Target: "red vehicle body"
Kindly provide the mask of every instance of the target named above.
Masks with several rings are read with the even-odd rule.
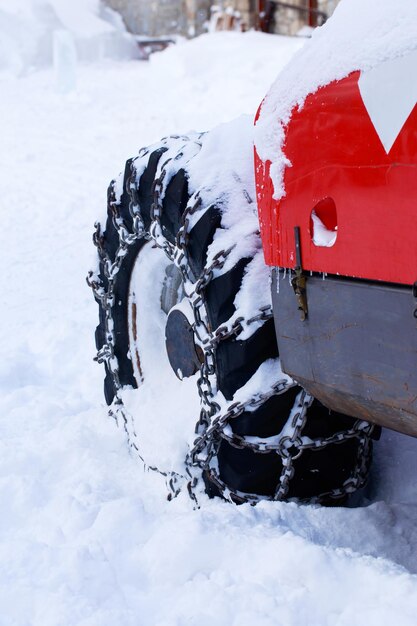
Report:
[[[263,244],[266,263],[273,267],[273,298],[279,348],[284,369],[327,406],[417,436],[417,288],[417,247],[414,239],[417,228],[417,105],[402,110],[403,117],[389,142],[384,138],[398,122],[398,115],[389,120],[391,102],[380,102],[387,110],[381,128],[367,99],[360,72],[354,72],[342,80],[333,82],[308,96],[302,108],[293,110],[282,149],[292,165],[284,173],[285,196],[274,200],[269,161],[264,162],[256,155],[257,194]],[[371,74],[366,87],[369,93],[382,74],[380,67],[375,77]],[[314,234],[317,224],[327,236],[323,241]],[[395,62],[389,60],[388,77],[395,72]]]

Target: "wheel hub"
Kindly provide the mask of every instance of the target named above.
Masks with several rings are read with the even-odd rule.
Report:
[[[195,344],[194,337],[194,333],[191,324],[183,312],[177,309],[173,309],[168,316],[165,333],[167,354],[171,367],[179,379],[182,379],[194,375],[200,368],[203,358],[203,353],[201,348]]]

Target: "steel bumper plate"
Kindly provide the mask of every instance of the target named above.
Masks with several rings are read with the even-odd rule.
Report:
[[[362,281],[338,277],[307,276],[306,285],[308,313],[305,321],[300,320],[300,313],[288,271],[273,269],[272,294],[277,339],[283,370],[291,376],[329,408],[417,437],[417,299],[412,287]]]

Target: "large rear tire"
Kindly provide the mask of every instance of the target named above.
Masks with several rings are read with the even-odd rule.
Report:
[[[273,318],[270,307],[261,305],[257,315],[248,320],[239,308],[240,297],[254,262],[253,255],[242,256],[230,264],[229,257],[233,245],[213,255],[212,246],[224,232],[228,206],[221,189],[218,194],[219,202],[208,205],[194,187],[188,165],[199,155],[205,136],[167,138],[158,146],[141,151],[138,158],[127,161],[123,176],[109,186],[106,224],[96,224],[95,240],[99,255],[99,270],[88,277],[99,305],[99,324],[96,331],[97,358],[105,364],[104,392],[107,403],[121,405],[120,390],[126,386],[137,387],[140,382],[140,348],[132,344],[132,315],[129,311],[129,289],[132,272],[143,245],[150,240],[165,252],[181,273],[184,294],[194,315],[188,321],[195,349],[191,351],[194,364],[190,363],[190,372],[195,371],[195,356],[200,368],[198,387],[203,408],[196,429],[198,437],[186,460],[190,491],[201,476],[209,496],[221,495],[237,502],[293,498],[330,504],[340,503],[365,483],[370,465],[372,426],[344,415],[333,413],[307,394],[280,370]],[[175,345],[169,357],[175,364],[177,358]],[[175,342],[175,331],[170,340]]]

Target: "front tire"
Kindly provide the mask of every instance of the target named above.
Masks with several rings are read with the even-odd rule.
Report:
[[[149,241],[163,250],[181,272],[185,297],[193,314],[190,322],[200,367],[197,383],[202,409],[196,428],[197,438],[191,448],[185,464],[189,490],[194,493],[201,477],[209,496],[221,495],[235,502],[256,502],[262,499],[283,500],[293,498],[330,504],[340,503],[365,483],[370,465],[372,426],[344,415],[332,413],[298,386],[281,371],[269,296],[269,286],[266,280],[256,314],[249,317],[243,305],[254,292],[254,281],[260,277],[261,243],[255,226],[250,253],[232,256],[236,246],[227,231],[228,196],[219,189],[218,202],[205,203],[202,191],[195,188],[191,164],[203,158],[205,135],[169,138],[126,163],[124,175],[109,186],[106,226],[96,225],[95,240],[99,255],[99,269],[88,277],[99,305],[99,324],[96,331],[97,359],[105,364],[104,392],[107,404],[120,407],[123,386],[138,387],[141,375],[133,360],[141,358],[132,351],[132,329],[129,325],[129,285],[136,260],[144,244]],[[243,188],[242,196],[250,205],[253,192]],[[218,242],[223,239],[229,245],[218,251]],[[175,483],[175,494],[181,488]]]

